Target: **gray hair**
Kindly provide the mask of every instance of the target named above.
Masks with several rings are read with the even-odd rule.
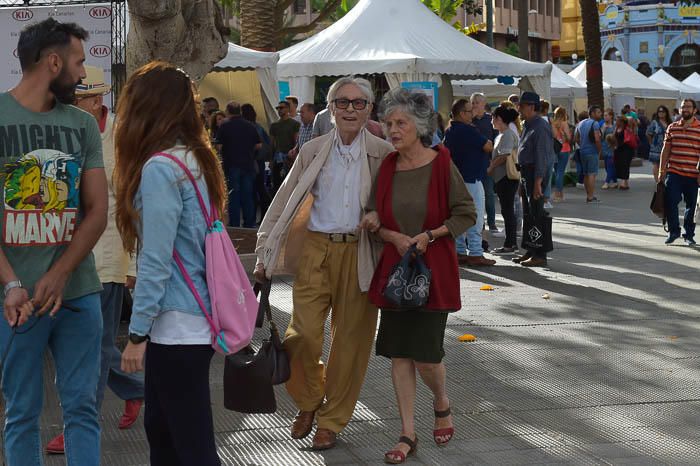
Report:
[[[426,147],[431,147],[433,136],[437,129],[437,113],[433,108],[432,99],[423,93],[402,88],[396,88],[386,93],[380,104],[379,115],[381,121],[384,122],[394,111],[398,110],[402,111],[408,115],[413,119],[416,126],[418,136],[422,143]]]
[[[336,98],[339,89],[346,85],[355,85],[362,91],[370,104],[374,104],[374,95],[371,83],[367,80],[363,78],[348,76],[339,79],[332,84],[328,91],[327,98],[328,108],[330,108],[332,103]]]
[[[470,95],[470,101],[474,101],[475,100],[479,102],[485,102],[486,100],[485,95],[482,93],[477,92]]]

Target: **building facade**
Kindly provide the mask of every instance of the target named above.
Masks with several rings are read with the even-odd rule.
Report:
[[[601,4],[600,24],[602,55],[604,59],[625,61],[642,73],[648,76],[657,70],[662,68],[678,79],[682,79],[700,69],[700,4],[676,3],[657,3],[634,1],[634,2]]]
[[[530,61],[541,62],[558,58],[553,56],[552,45],[555,41],[559,41],[562,27],[561,16],[561,0],[526,0],[529,4],[528,14],[529,12],[528,34],[530,41]],[[504,51],[512,44],[518,44],[518,9],[523,0],[493,0],[493,20],[494,46],[497,50]],[[462,7],[458,9],[457,19],[466,26],[479,25],[478,31],[471,36],[483,43],[487,43],[487,33],[485,29],[486,17],[486,0],[482,0],[483,14],[476,17],[467,15]]]
[[[562,22],[560,40],[553,44],[553,48],[559,50],[559,63],[573,63],[585,57],[585,50],[583,38],[581,10],[579,0],[558,0],[561,1]],[[556,63],[558,61],[552,60]]]

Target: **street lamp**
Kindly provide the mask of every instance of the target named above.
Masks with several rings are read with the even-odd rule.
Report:
[[[615,53],[614,53],[617,60],[618,61],[622,61],[622,55],[620,51],[618,50],[616,50]]]
[[[576,53],[572,53],[571,57],[572,61],[572,65],[576,65],[578,61],[578,55]]]

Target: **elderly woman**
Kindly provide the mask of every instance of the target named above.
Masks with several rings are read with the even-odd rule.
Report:
[[[369,81],[359,78],[341,78],[330,87],[327,99],[335,129],[304,144],[292,168],[273,200],[259,228],[256,252],[258,259],[254,274],[258,281],[269,279],[273,273],[284,271],[295,274],[292,297],[293,311],[284,344],[290,358],[291,377],[286,386],[299,411],[290,431],[293,439],[301,439],[310,434],[315,417],[318,426],[311,446],[317,450],[333,448],[338,434],[350,420],[365,376],[376,327],[377,311],[367,295],[380,245],[378,241],[372,240],[365,229],[359,229],[360,222],[369,202],[371,189],[382,161],[391,150],[391,145],[371,134],[365,127],[373,105],[373,93]],[[330,355],[326,368],[321,361],[325,323],[332,311]]]
[[[434,440],[439,446],[448,443],[454,433],[446,387],[446,372],[442,359],[444,355],[443,342],[448,313],[461,309],[458,266],[454,239],[476,223],[476,210],[459,172],[452,162],[448,149],[441,145],[430,148],[431,136],[436,131],[437,115],[428,96],[403,89],[395,89],[386,94],[379,112],[395,150],[382,164],[375,186],[376,224],[371,218],[375,213],[369,213],[365,223],[385,241],[384,249],[370,288],[370,299],[382,309],[376,347],[377,354],[392,359],[392,374],[402,425],[402,431],[398,444],[385,455],[385,461],[394,464],[403,463],[407,456],[415,452],[417,443],[414,421],[414,405],[416,389],[416,369],[434,396],[435,425]],[[428,303],[424,308],[405,310],[394,309],[382,295],[392,268],[413,244],[432,272]]]

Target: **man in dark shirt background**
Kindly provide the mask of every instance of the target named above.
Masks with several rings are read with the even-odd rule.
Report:
[[[273,188],[275,192],[279,189],[286,174],[287,167],[291,166],[290,152],[296,146],[300,127],[300,123],[290,117],[290,104],[286,101],[280,101],[276,109],[277,109],[280,120],[270,125],[270,134],[273,145],[274,155],[271,168],[273,181]]]
[[[473,113],[472,124],[479,130],[480,134],[493,143],[497,134],[496,130],[492,127],[492,116],[486,112],[486,97],[481,93],[473,93],[470,98]],[[483,184],[485,195],[485,208],[487,225],[492,236],[497,237],[505,237],[505,233],[499,230],[496,224],[495,215],[495,198],[494,182],[490,175],[484,175]],[[487,159],[486,165],[488,168],[491,159]]]
[[[519,109],[522,118],[525,122],[518,150],[518,161],[523,182],[523,197],[527,197],[530,211],[534,214],[544,215],[543,182],[545,178],[548,163],[554,157],[551,127],[539,114],[540,99],[539,95],[533,92],[524,92],[520,98]],[[537,267],[546,266],[547,262],[546,253],[528,249],[527,254],[513,259],[513,261],[527,267]]]
[[[241,210],[243,211],[243,228],[256,228],[256,214],[253,195],[253,188],[256,175],[256,166],[254,158],[255,151],[261,147],[261,141],[257,129],[248,121],[241,117],[241,105],[236,102],[230,102],[225,109],[229,118],[221,125],[216,135],[216,141],[222,155],[223,165],[229,192],[229,205],[228,210],[229,226],[239,227]]]
[[[495,261],[483,257],[482,234],[484,222],[485,199],[482,181],[486,175],[487,162],[493,148],[492,142],[480,134],[479,130],[472,124],[472,105],[465,99],[457,99],[451,109],[452,123],[445,133],[444,145],[449,149],[454,163],[462,175],[466,186],[474,201],[477,212],[477,223],[465,233],[456,239],[456,247],[460,264],[475,266],[495,265]]]

